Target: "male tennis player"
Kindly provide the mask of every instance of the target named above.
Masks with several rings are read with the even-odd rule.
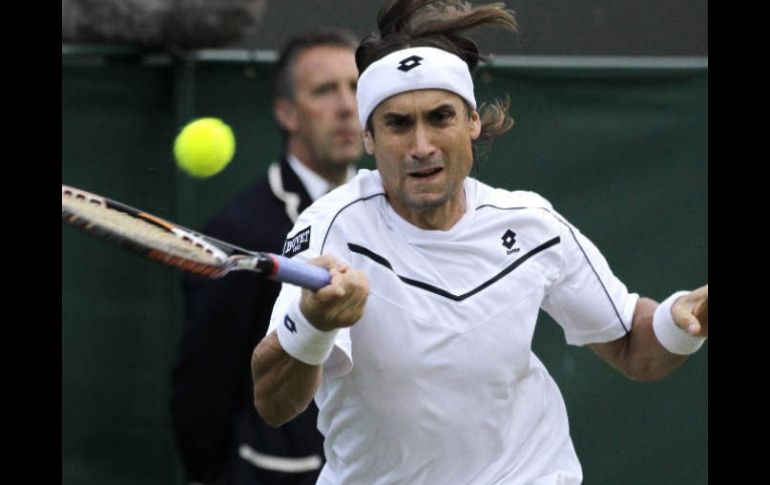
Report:
[[[357,98],[366,151],[375,156],[377,171],[363,171],[347,185],[322,198],[302,214],[289,236],[292,256],[330,268],[332,284],[314,293],[285,284],[275,306],[268,334],[252,356],[255,407],[268,422],[280,426],[316,399],[327,459],[319,484],[578,484],[583,476],[569,433],[565,404],[557,386],[530,347],[539,308],[543,308],[562,326],[569,344],[585,345],[633,380],[662,379],[702,345],[707,335],[707,287],[675,293],[660,304],[631,292],[614,276],[598,249],[536,193],[495,189],[468,176],[474,160],[473,142],[497,136],[511,126],[504,105],[498,103],[479,113],[470,72],[479,60],[478,48],[461,34],[470,27],[493,24],[515,29],[514,17],[498,3],[468,9],[460,2],[390,1],[378,17],[380,36],[366,38],[355,53],[360,74]]]

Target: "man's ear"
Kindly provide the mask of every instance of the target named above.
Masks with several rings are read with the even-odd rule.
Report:
[[[470,121],[470,132],[472,140],[476,140],[481,133],[481,122],[479,113],[474,109],[471,114]]]
[[[366,153],[370,155],[374,155],[374,142],[370,131],[366,128],[363,135],[363,140],[364,146]]]
[[[296,132],[297,126],[297,115],[295,106],[291,101],[285,98],[277,98],[273,104],[273,112],[276,119],[280,126],[286,131],[290,133]]]

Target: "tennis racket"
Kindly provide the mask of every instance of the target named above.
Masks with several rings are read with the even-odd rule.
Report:
[[[326,269],[270,253],[249,251],[195,232],[129,206],[70,186],[62,185],[62,217],[64,221],[126,249],[136,252],[158,262],[189,272],[215,278],[224,276],[231,271],[244,270],[260,273],[271,279],[296,285],[316,291],[330,283],[330,275]]]

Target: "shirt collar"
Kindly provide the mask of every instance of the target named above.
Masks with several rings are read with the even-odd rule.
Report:
[[[287,154],[287,161],[291,168],[296,174],[304,186],[312,200],[315,201],[335,187],[320,175],[310,169],[292,154]],[[347,182],[355,176],[355,169],[351,166],[349,166],[346,181]]]

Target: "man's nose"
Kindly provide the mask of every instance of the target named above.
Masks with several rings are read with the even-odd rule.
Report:
[[[421,122],[417,122],[414,128],[414,137],[412,147],[410,154],[414,159],[421,161],[430,159],[437,151],[435,144],[433,143],[431,131]]]

